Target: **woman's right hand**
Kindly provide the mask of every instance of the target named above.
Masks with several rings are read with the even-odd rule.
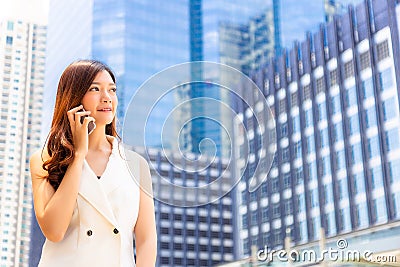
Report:
[[[67,114],[69,121],[72,133],[75,153],[81,154],[86,157],[88,150],[88,125],[90,121],[95,121],[95,119],[89,116],[91,112],[89,111],[83,111],[83,105],[74,108],[68,111]],[[81,117],[86,116],[83,121],[81,124]]]

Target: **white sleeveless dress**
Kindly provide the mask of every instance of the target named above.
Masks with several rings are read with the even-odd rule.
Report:
[[[131,267],[135,266],[133,250],[133,232],[137,219],[139,207],[139,188],[138,184],[140,175],[139,164],[140,156],[136,153],[131,151],[127,152],[128,157],[126,158],[123,148],[114,137],[107,136],[112,139],[113,147],[106,169],[99,180],[86,161],[84,161],[80,187],[76,206],[69,226],[63,240],[57,243],[46,240],[42,250],[42,254],[39,267],[114,267]],[[129,169],[128,164],[134,170],[132,175]]]

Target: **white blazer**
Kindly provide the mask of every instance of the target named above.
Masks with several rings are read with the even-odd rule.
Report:
[[[57,243],[46,240],[42,250],[42,255],[39,263],[39,267],[114,267],[130,267],[135,266],[133,250],[133,232],[137,219],[139,207],[139,188],[138,184],[140,171],[139,157],[137,153],[130,151],[126,160],[122,144],[118,146],[118,141],[114,138],[112,151],[104,173],[99,180],[85,160],[84,163],[80,187],[77,199],[77,204],[74,210],[70,224],[63,240]],[[132,175],[127,165],[134,169]]]

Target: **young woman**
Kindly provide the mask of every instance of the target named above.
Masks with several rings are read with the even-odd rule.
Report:
[[[147,162],[135,152],[126,149],[117,141],[116,122],[117,99],[115,75],[107,66],[97,61],[81,60],[73,63],[67,67],[60,78],[50,133],[44,149],[38,151],[31,156],[30,163],[35,211],[38,222],[46,238],[39,266],[63,267],[82,266],[117,266],[126,267],[133,266],[154,267],[156,258],[156,231],[150,172]],[[136,266],[133,248],[133,239],[135,239],[136,255]]]

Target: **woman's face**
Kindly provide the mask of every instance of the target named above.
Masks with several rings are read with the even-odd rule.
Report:
[[[94,118],[96,125],[103,125],[110,124],[115,117],[118,101],[116,91],[116,86],[111,77],[109,73],[105,69],[97,74],[91,85],[82,100],[82,104],[85,110],[91,112],[90,116]]]

